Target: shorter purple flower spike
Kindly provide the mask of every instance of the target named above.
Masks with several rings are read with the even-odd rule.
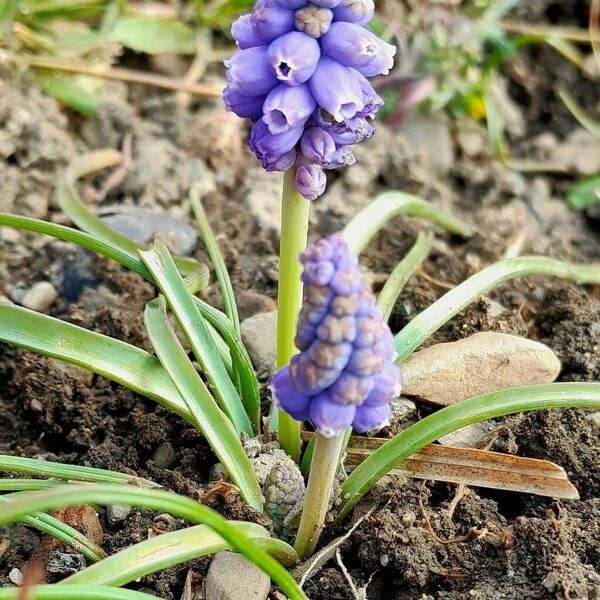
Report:
[[[344,21],[356,23],[363,25],[369,22],[373,16],[375,8],[374,0],[342,0],[333,10],[336,21]]]
[[[390,415],[389,403],[400,391],[402,380],[400,371],[393,361],[394,355],[393,337],[372,295],[366,288],[358,267],[358,262],[340,235],[336,234],[307,247],[300,259],[303,265],[304,300],[299,319],[296,342],[301,352],[292,359],[291,365],[275,373],[270,384],[277,406],[299,421],[309,419],[323,436],[334,436],[350,426],[361,433],[383,426]]]
[[[297,190],[302,196],[308,200],[315,200],[324,193],[326,185],[326,176],[322,170],[314,165],[299,166],[295,176],[295,186]]]

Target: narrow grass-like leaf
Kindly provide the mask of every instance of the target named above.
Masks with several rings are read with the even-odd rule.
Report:
[[[66,464],[36,459],[6,455],[0,455],[0,471],[30,475],[34,475],[45,478],[54,478],[65,481],[72,481],[94,483],[113,483],[142,485],[146,487],[161,487],[157,484],[142,478],[123,473],[90,467]],[[49,482],[42,482],[43,486]]]
[[[577,120],[585,129],[596,137],[600,138],[600,122],[594,119],[588,115],[575,99],[568,91],[563,89],[559,90],[559,96],[565,105]]]
[[[21,600],[25,597],[34,600],[156,600],[156,596],[144,593],[126,589],[121,589],[108,586],[97,586],[77,585],[65,587],[52,584],[46,584],[44,585],[37,585],[29,588],[26,593],[23,587],[10,587],[0,588],[0,600]]]
[[[189,421],[191,417],[188,409],[168,375],[156,357],[132,345],[33,311],[4,302],[0,302],[0,340],[47,356],[85,368],[120,384],[153,400]]]
[[[385,192],[379,196],[356,215],[346,226],[343,231],[343,236],[353,252],[358,255],[362,252],[368,243],[385,224],[395,216],[402,215],[418,217],[429,221],[457,235],[466,236],[471,235],[471,227],[454,216],[444,212],[434,206],[430,203],[416,196],[401,192]]]
[[[215,511],[193,500],[171,492],[154,489],[139,488],[127,485],[94,485],[69,485],[53,490],[23,494],[8,501],[4,504],[0,513],[0,527],[14,522],[35,511],[50,511],[57,508],[91,503],[104,504],[118,504],[168,513],[185,519],[193,523],[207,525],[229,543],[234,550],[242,554],[269,575],[290,600],[306,600],[306,597],[292,577],[282,565],[254,543]],[[52,586],[60,592],[53,598],[67,598],[67,592],[74,588],[85,589],[89,586],[68,586]],[[113,588],[115,592],[119,589]]]
[[[395,344],[397,355],[396,362],[401,363],[431,335],[466,306],[500,284],[511,279],[528,276],[539,277],[555,277],[581,284],[586,283],[600,283],[600,264],[582,265],[573,264],[547,257],[537,256],[528,256],[501,260],[483,269],[447,293],[411,320],[395,337]]]
[[[240,397],[228,373],[219,356],[201,313],[193,297],[188,291],[165,245],[157,241],[154,249],[149,251],[140,251],[140,256],[150,270],[157,285],[167,302],[211,386],[212,390],[220,405],[239,432],[243,431],[249,435],[253,435],[253,429]]]
[[[338,512],[338,519],[343,518],[360,499],[382,477],[404,460],[430,443],[451,432],[471,424],[514,413],[543,409],[564,408],[587,408],[600,409],[600,383],[557,383],[544,385],[529,386],[504,390],[464,400],[435,412],[404,430],[374,452],[352,472],[342,486],[341,495],[342,500]]]
[[[22,518],[22,523],[58,540],[81,553],[90,561],[95,563],[107,557],[107,555],[102,549],[77,530],[60,520],[50,515],[41,512],[37,512]],[[0,504],[7,501],[11,498],[12,494],[0,495]]]
[[[132,50],[149,54],[173,53],[178,54],[193,54],[195,50],[195,38],[194,31],[182,22],[171,19],[162,18],[155,18],[139,15],[120,18],[109,36]]]
[[[86,117],[91,117],[95,115],[102,102],[101,96],[85,89],[79,85],[71,78],[49,73],[39,73],[33,78],[44,90],[44,91],[57,99],[65,105],[77,111]]]
[[[53,488],[63,484],[65,482],[48,479],[15,478],[0,478],[0,492],[36,491]],[[4,470],[0,466],[0,471]],[[0,460],[3,458],[0,454]]]
[[[377,298],[377,304],[383,314],[385,320],[388,321],[392,311],[406,283],[411,276],[419,267],[427,257],[430,251],[433,239],[433,235],[420,232],[412,248],[394,269],[388,278]]]
[[[100,563],[91,566],[63,580],[61,584],[77,584],[122,586],[155,572],[204,556],[231,549],[230,545],[212,529],[205,525],[198,525],[155,537],[129,547],[114,554]],[[272,538],[262,526],[253,523],[230,521],[229,525],[250,538],[255,545],[261,548],[285,565],[290,566],[298,562],[298,557],[294,550],[286,543]]]
[[[121,153],[114,150],[98,150],[81,156],[74,160],[68,167],[64,177],[58,186],[56,193],[59,206],[78,227],[97,238],[105,241],[122,250],[134,254],[139,250],[147,247],[136,243],[124,236],[114,231],[88,210],[81,200],[76,190],[75,184],[77,179],[107,167],[119,165],[123,159]],[[175,261],[182,274],[187,275],[195,273],[200,267],[199,263],[190,259],[176,258]]]
[[[600,173],[583,179],[574,184],[568,191],[566,197],[566,201],[570,208],[580,211],[596,205],[600,203]]]
[[[165,302],[162,296],[146,305],[145,321],[148,334],[158,356],[186,403],[196,426],[204,436],[235,484],[239,487],[242,495],[249,504],[261,512],[263,506],[261,491],[251,463],[242,446],[238,433],[223,411],[219,408],[188,357],[169,322]]]
[[[195,215],[199,231],[214,268],[222,296],[225,314],[227,315],[233,326],[238,336],[240,332],[240,322],[233,288],[225,262],[213,230],[209,222],[205,211],[199,198],[198,189],[192,186],[189,197],[193,211]]]

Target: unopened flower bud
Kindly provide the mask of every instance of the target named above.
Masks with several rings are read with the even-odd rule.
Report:
[[[295,16],[295,25],[297,29],[314,38],[318,38],[329,30],[334,15],[330,9],[309,4],[309,5],[296,11]]]

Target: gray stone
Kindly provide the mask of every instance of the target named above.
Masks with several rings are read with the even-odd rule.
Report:
[[[116,205],[99,210],[99,217],[104,223],[122,235],[138,243],[149,243],[155,239],[159,239],[166,243],[171,250],[180,255],[189,255],[196,245],[197,241],[197,234],[196,229],[187,223],[172,217],[165,213],[135,206],[121,205]]]
[[[152,461],[157,468],[163,469],[167,469],[173,466],[175,462],[176,458],[176,454],[173,445],[169,442],[165,442],[156,449],[153,455]]]
[[[244,183],[246,190],[245,196],[248,209],[257,220],[261,229],[267,231],[279,231],[280,226],[281,204],[282,178],[280,173],[267,173],[257,168],[248,170]]]
[[[241,333],[243,342],[247,349],[251,359],[255,367],[259,373],[270,373],[274,371],[276,366],[276,342],[277,320],[277,310],[265,313],[259,314],[244,320],[241,324]]]
[[[390,403],[391,414],[389,420],[391,424],[400,422],[413,415],[416,411],[416,406],[414,402],[402,397],[394,398]]]
[[[561,363],[551,349],[540,343],[516,336],[492,332],[480,332],[460,341],[433,345],[412,355],[402,365],[404,380],[403,394],[415,396],[436,404],[447,405],[469,397],[518,386],[549,383],[555,380],[560,371]]]
[[[206,577],[204,581],[204,594],[205,600],[267,600],[270,588],[270,578],[256,566],[241,555],[231,552],[219,552],[213,557]]]
[[[71,575],[85,568],[86,566],[86,559],[82,554],[76,553],[72,554],[55,550],[50,552],[46,564],[46,570],[50,573],[65,575]]]
[[[594,412],[589,415],[588,418],[591,422],[593,424],[599,428],[600,430],[600,412]]]
[[[49,309],[57,298],[57,289],[49,282],[45,281],[41,281],[34,284],[25,294],[22,300],[22,305],[26,308],[39,312],[43,312]]]
[[[582,128],[577,128],[569,135],[565,141],[557,146],[552,154],[552,161],[564,166],[571,171],[583,175],[592,175],[600,171],[600,139],[588,131]]]
[[[15,585],[20,586],[21,586],[23,582],[23,575],[21,571],[17,568],[12,568],[8,575],[9,580]]]
[[[109,524],[114,525],[118,523],[122,522],[132,513],[132,508],[128,506],[121,505],[115,504],[106,506],[106,516]]]

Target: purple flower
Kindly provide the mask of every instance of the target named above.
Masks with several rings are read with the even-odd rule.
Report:
[[[232,24],[232,33],[240,50],[226,62],[228,84],[224,91],[224,100],[227,108],[242,117],[251,119],[254,124],[248,144],[266,170],[296,169],[295,184],[298,191],[308,199],[314,199],[324,192],[327,179],[323,170],[354,164],[355,158],[350,146],[371,137],[375,131],[371,123],[383,102],[366,77],[387,73],[392,66],[395,48],[380,39],[363,27],[373,14],[373,0],[257,0],[251,14],[240,17]]]
[[[331,135],[324,130],[318,127],[313,127],[305,131],[301,139],[301,149],[304,156],[309,162],[321,165],[329,164],[332,161],[337,149],[335,142]]]
[[[303,265],[304,299],[299,319],[296,342],[301,352],[293,358],[290,366],[276,372],[271,381],[271,388],[278,406],[298,420],[310,419],[318,431],[326,436],[336,435],[351,425],[359,433],[382,426],[389,417],[389,401],[399,393],[402,379],[400,371],[393,361],[394,355],[393,339],[373,296],[366,288],[357,261],[340,235],[336,234],[307,247],[300,259]]]
[[[309,80],[315,71],[321,54],[318,42],[306,34],[299,32],[291,32],[275,40],[268,48],[266,55],[268,64],[271,68],[271,73],[280,81],[292,86],[301,84]]]
[[[227,77],[228,81],[234,84],[239,92],[251,96],[256,96],[268,93],[276,86],[277,80],[267,62],[267,47],[261,46],[242,50],[233,55],[229,60],[225,61],[225,65],[227,68]]]
[[[321,45],[323,53],[340,63],[354,68],[367,77],[382,74],[387,74],[393,65],[393,58],[396,52],[395,47],[382,41],[373,34],[359,24],[337,21],[331,25],[327,33],[322,36]]]
[[[274,88],[266,98],[263,107],[263,120],[268,126],[270,133],[275,134],[284,133],[299,125],[304,125],[315,109],[316,103],[310,91],[308,84],[304,84],[294,87],[281,83]]]
[[[333,10],[336,21],[344,21],[356,23],[363,25],[370,21],[373,16],[375,7],[373,0],[342,0]]]
[[[266,45],[266,40],[261,36],[253,25],[251,15],[247,14],[240,17],[232,23],[231,33],[237,44],[240,49],[244,49]]]
[[[315,200],[324,193],[326,185],[326,177],[323,171],[314,165],[299,166],[295,176],[295,188],[308,200]]]

